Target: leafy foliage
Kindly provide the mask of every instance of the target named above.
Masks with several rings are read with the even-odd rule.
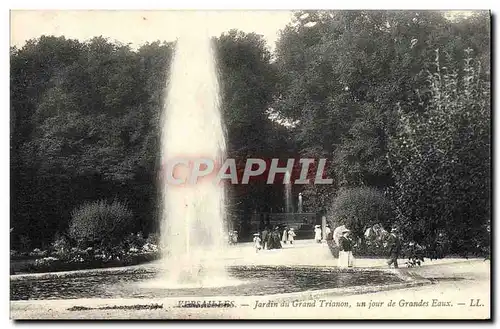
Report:
[[[407,238],[427,246],[433,244],[440,233],[446,237],[451,245],[449,251],[478,252],[488,242],[484,240],[490,214],[490,99],[488,82],[480,78],[480,64],[473,62],[472,49],[467,49],[464,64],[455,66],[450,62],[443,68],[440,63],[439,53],[437,49],[433,70],[427,70],[428,94],[421,96],[421,101],[416,107],[401,104],[397,113],[400,122],[395,136],[391,139],[390,156],[395,182],[392,192],[398,220]]]
[[[245,33],[235,30],[222,34],[216,41],[218,64],[220,69],[221,91],[222,100],[221,107],[223,118],[227,133],[227,157],[237,160],[237,169],[243,170],[247,158],[288,158],[290,154],[287,130],[269,120],[267,112],[273,98],[277,74],[275,67],[271,63],[271,55],[262,36],[252,33]],[[282,207],[283,200],[282,185],[269,186],[265,180],[251,180],[248,185],[227,185],[230,204],[229,208],[230,214],[236,220],[248,221],[251,214],[255,211],[268,211]],[[239,232],[243,235],[251,232]]]
[[[138,220],[131,230],[149,233],[156,230],[158,209],[157,186],[159,171],[159,125],[173,44],[156,42],[143,45],[136,52],[127,46],[98,37],[85,42],[46,36],[30,41],[21,49],[11,48],[11,98],[12,154],[11,171],[14,183],[12,187],[13,202],[12,225],[17,228],[13,235],[13,245],[20,249],[28,237],[33,245],[42,246],[52,242],[55,232],[65,232],[68,228],[71,210],[86,200],[118,198],[130,200],[129,206]],[[284,130],[269,121],[265,112],[272,97],[274,73],[262,36],[233,31],[216,40],[222,90],[222,107],[229,140],[228,155],[243,160],[250,156],[265,158],[277,150],[287,150],[286,138],[281,134]],[[267,206],[266,201],[280,202],[281,186],[276,187],[276,191],[265,184],[251,183],[252,196],[243,189],[232,191],[230,201],[237,215]],[[256,126],[261,127],[263,133],[256,136],[254,130]],[[27,232],[28,236],[22,239],[18,232]]]
[[[133,216],[132,212],[128,209],[127,205],[116,200],[111,203],[102,200],[84,204],[73,211],[69,231],[70,236],[75,240],[86,244],[86,243],[110,245],[123,239],[128,233],[132,226]]]
[[[489,121],[489,86],[483,83],[489,79],[489,45],[488,12],[478,12],[467,18],[448,19],[438,12],[392,11],[298,11],[293,22],[284,29],[277,44],[276,61],[279,71],[279,79],[274,108],[281,117],[290,118],[297,122],[292,132],[301,156],[329,158],[332,164],[326,174],[334,179],[333,186],[305,186],[305,204],[317,210],[333,202],[340,188],[370,186],[392,191],[391,200],[398,210],[397,221],[405,227],[405,239],[420,241],[427,239],[427,253],[434,254],[436,236],[440,233],[450,239],[449,251],[480,249],[489,245],[489,235],[483,223],[489,216]],[[441,125],[428,123],[421,129],[412,123],[412,149],[399,138],[403,126],[401,116],[394,111],[400,106],[404,115],[443,123]],[[398,169],[395,158],[416,158],[425,157],[425,164],[413,159]],[[442,55],[435,61],[441,71],[427,65],[434,60],[437,47]],[[480,61],[475,63],[464,50],[469,47]],[[437,112],[455,113],[451,118]],[[436,110],[421,114],[431,107]]]
[[[269,158],[326,158],[327,166],[324,175],[335,180],[332,185],[293,186],[294,197],[302,191],[305,212],[325,212],[346,190],[370,188],[389,192],[397,224],[401,226],[407,242],[420,243],[426,254],[440,255],[444,252],[490,252],[490,116],[489,112],[490,20],[488,12],[478,12],[468,17],[446,18],[441,12],[425,11],[297,11],[292,22],[282,30],[274,54],[269,51],[261,35],[233,30],[215,38],[221,93],[221,106],[228,142],[228,156],[243,161],[248,157]],[[159,172],[159,123],[174,43],[150,42],[137,49],[99,37],[83,42],[60,37],[44,36],[30,41],[21,48],[11,48],[11,206],[12,248],[18,250],[47,249],[57,232],[68,232],[72,210],[89,200],[127,199],[134,218],[128,233],[156,232],[159,210],[157,187]],[[228,209],[232,220],[247,224],[253,211],[279,211],[284,207],[283,185],[251,180],[249,185],[228,186]]]
[[[333,225],[333,227],[344,225],[351,230],[356,239],[364,237],[364,232],[370,227],[379,223],[383,225],[389,226],[393,218],[392,209],[388,199],[386,199],[383,193],[373,188],[364,187],[362,188],[351,188],[341,190],[335,199],[328,213],[328,217]]]

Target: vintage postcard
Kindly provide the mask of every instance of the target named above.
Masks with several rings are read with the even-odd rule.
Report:
[[[11,207],[10,230],[10,315],[12,319],[400,319],[491,319],[491,249],[491,15],[489,11],[325,10],[236,11],[124,10],[11,10],[10,55],[10,133]]]

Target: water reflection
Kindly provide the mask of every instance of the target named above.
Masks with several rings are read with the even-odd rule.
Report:
[[[314,267],[296,267],[257,266],[253,267],[236,267],[228,268],[228,272],[233,279],[242,280],[243,284],[224,287],[170,289],[158,287],[149,287],[139,284],[156,277],[157,272],[153,270],[145,270],[141,272],[113,274],[104,272],[98,275],[77,277],[62,277],[20,279],[11,281],[11,300],[46,299],[104,298],[160,298],[164,297],[233,295],[237,296],[258,295],[263,295],[345,287],[387,284],[402,282],[397,276],[383,271],[375,270],[366,271],[360,270],[343,270]]]

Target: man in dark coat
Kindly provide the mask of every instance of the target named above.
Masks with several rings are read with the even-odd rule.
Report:
[[[266,226],[262,232],[261,231],[262,244],[264,249],[268,249],[268,230]]]
[[[351,240],[349,235],[349,231],[344,231],[342,236],[339,239],[340,250],[342,251],[346,251],[347,252],[352,251],[352,244],[353,246],[352,240]]]
[[[393,228],[390,235],[388,239],[389,255],[388,265],[389,267],[393,264],[394,264],[394,268],[398,268],[398,264],[397,260],[401,251],[401,242],[399,237],[398,236],[398,230],[395,228]]]
[[[353,242],[351,238],[350,237],[350,231],[346,230],[339,239],[339,244],[340,250],[339,248],[338,266],[341,268],[349,267],[353,267],[354,259],[352,252],[353,246]]]

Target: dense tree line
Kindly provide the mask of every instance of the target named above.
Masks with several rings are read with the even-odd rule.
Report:
[[[477,13],[466,18],[451,19],[438,12],[388,11],[313,11],[296,13],[294,22],[285,28],[278,42],[276,52],[279,77],[274,108],[283,116],[301,121],[293,133],[299,153],[331,159],[333,165],[329,166],[329,176],[335,178],[335,186],[308,185],[304,192],[306,207],[317,209],[346,198],[339,191],[361,187],[375,187],[386,193],[396,211],[392,223],[403,227],[406,239],[428,246],[440,236],[448,243],[450,252],[486,250],[489,242],[490,174],[490,95],[489,91],[490,51],[490,22],[488,13]],[[374,218],[366,217],[365,224],[370,223]],[[357,207],[368,207],[361,202]],[[438,148],[440,154],[431,153]]]
[[[449,19],[439,12],[389,11],[299,11],[292,22],[282,30],[274,53],[270,53],[261,35],[233,30],[214,39],[220,75],[223,117],[227,132],[228,156],[236,159],[308,157],[329,159],[326,175],[335,179],[333,185],[307,185],[293,191],[303,193],[305,210],[314,212],[330,209],[340,191],[351,188],[368,187],[381,191],[392,205],[393,223],[403,226],[406,238],[429,245],[432,237],[445,233],[455,251],[463,251],[466,245],[488,245],[490,194],[490,105],[489,101],[490,41],[489,13],[477,13],[469,17]],[[51,243],[56,233],[66,232],[72,211],[88,201],[118,199],[127,203],[135,218],[133,230],[148,233],[156,230],[158,217],[159,121],[174,43],[148,43],[136,50],[100,37],[84,42],[57,37],[45,36],[11,50],[11,222],[13,248],[27,243],[31,247]],[[284,206],[282,185],[256,181],[251,184],[229,186],[229,218],[245,221],[255,211],[276,211]],[[269,119],[270,112],[277,118],[289,120],[295,124],[283,125]],[[429,124],[429,118],[441,121],[441,125]]]
[[[66,232],[72,211],[83,203],[103,199],[118,199],[127,203],[136,218],[134,229],[148,233],[157,229],[158,208],[157,189],[159,173],[159,120],[165,95],[165,86],[174,44],[158,42],[144,45],[134,52],[129,46],[113,43],[100,36],[86,42],[46,36],[30,41],[21,49],[11,49],[11,101],[12,135],[11,143],[12,209],[13,244],[17,245],[27,238],[35,246],[52,241],[54,234]],[[216,39],[217,57],[220,72],[223,114],[228,136],[228,157],[244,160],[248,157],[268,158],[273,156],[286,157],[290,147],[286,130],[269,120],[266,113],[273,96],[276,73],[270,62],[271,55],[261,36],[232,31]],[[281,186],[274,187],[261,182],[245,186],[230,186],[229,211],[233,220],[256,211],[268,210],[281,199]],[[255,127],[259,127],[260,133],[255,135]]]

